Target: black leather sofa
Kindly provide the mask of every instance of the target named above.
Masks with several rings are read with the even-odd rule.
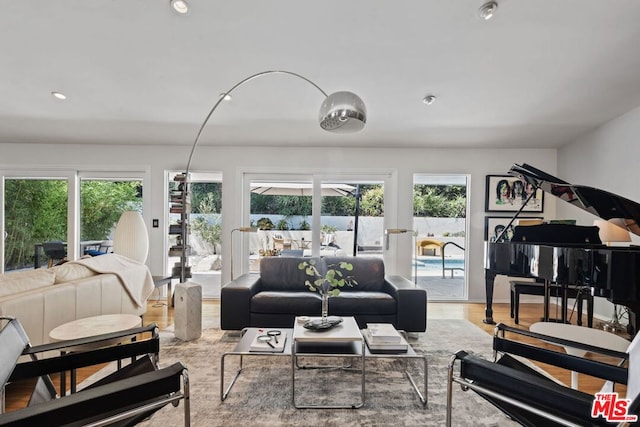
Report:
[[[260,263],[260,275],[244,274],[221,288],[221,328],[225,330],[240,330],[246,327],[293,327],[295,316],[319,316],[321,312],[321,298],[318,293],[309,291],[303,283],[311,278],[298,268],[300,262],[311,259],[298,257],[264,257]],[[342,261],[350,262],[354,269],[348,273],[358,282],[356,286],[342,288],[340,295],[329,299],[329,315],[342,316],[354,316],[359,326],[364,329],[367,323],[392,323],[397,329],[409,332],[424,332],[426,328],[426,313],[427,301],[426,290],[415,287],[414,283],[401,276],[385,276],[384,265],[382,259],[367,257],[324,257],[324,262],[328,265],[335,265]]]

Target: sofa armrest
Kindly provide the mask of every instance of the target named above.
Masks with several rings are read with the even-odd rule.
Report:
[[[393,275],[385,277],[385,290],[393,296],[397,302],[397,321],[396,328],[408,332],[422,332],[426,331],[427,294],[425,289],[417,288],[414,283],[402,276]]]
[[[246,327],[250,326],[251,299],[260,289],[261,280],[259,276],[251,274],[245,274],[224,285],[221,289],[221,329],[226,330],[240,330]]]

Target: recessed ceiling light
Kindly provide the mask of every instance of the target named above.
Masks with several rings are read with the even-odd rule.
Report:
[[[221,93],[220,96],[222,99],[223,97],[225,101],[230,101],[232,98],[232,96],[227,93]]]
[[[54,91],[52,91],[51,94],[54,98],[61,100],[66,100],[67,98],[68,97],[64,94],[60,92]]]
[[[491,19],[494,15],[498,7],[498,3],[494,1],[489,1],[481,6],[478,13],[481,18],[485,20],[487,20]]]
[[[434,95],[428,95],[423,98],[422,102],[427,105],[430,105],[434,103],[436,99],[436,96]]]
[[[170,0],[170,3],[173,10],[177,13],[183,15],[187,14],[189,11],[189,6],[186,0]]]

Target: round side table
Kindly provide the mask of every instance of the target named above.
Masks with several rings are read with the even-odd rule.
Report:
[[[50,331],[49,338],[53,341],[64,341],[85,338],[102,334],[117,332],[138,327],[142,325],[142,320],[140,316],[129,314],[110,314],[89,317],[75,320],[58,326]],[[131,337],[121,337],[110,341],[102,341],[98,344],[90,344],[66,349],[63,353],[74,351],[80,351],[116,344]],[[60,395],[66,395],[66,373],[60,372]],[[75,369],[70,372],[70,381],[71,393],[75,393],[76,389],[76,380]],[[120,363],[118,360],[118,368],[120,368]]]

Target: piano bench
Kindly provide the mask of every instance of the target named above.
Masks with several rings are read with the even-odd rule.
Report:
[[[593,327],[593,297],[587,290],[576,287],[568,287],[557,285],[549,285],[549,289],[550,297],[560,297],[562,300],[562,309],[566,313],[565,299],[562,292],[566,292],[566,298],[577,299],[577,324],[582,327],[582,321],[583,305],[586,300],[587,306],[587,323],[589,328]],[[510,281],[511,286],[510,301],[510,315],[514,320],[514,324],[519,324],[519,302],[521,294],[544,296],[544,284],[536,282],[524,281]]]

